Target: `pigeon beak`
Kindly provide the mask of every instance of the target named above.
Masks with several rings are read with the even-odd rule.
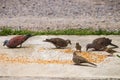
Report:
[[[3,43],[3,46],[5,46],[5,43]]]
[[[3,46],[4,46],[10,41],[6,40],[3,42]]]

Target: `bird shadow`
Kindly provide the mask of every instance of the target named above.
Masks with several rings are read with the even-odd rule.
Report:
[[[87,52],[96,51],[106,51],[104,50],[108,48],[111,49],[115,49],[117,47],[107,47],[104,49],[98,50],[92,49]]]
[[[50,48],[53,49],[62,49],[60,48]]]
[[[19,49],[20,48],[31,48],[27,46],[22,46],[24,47],[15,47]]]
[[[53,49],[70,49],[68,48],[50,48]]]
[[[90,67],[96,68],[97,66],[90,65],[84,64],[75,64],[73,65],[79,66]]]
[[[23,46],[25,47],[21,47],[9,48],[5,48],[8,49],[22,49],[31,48],[27,46]]]

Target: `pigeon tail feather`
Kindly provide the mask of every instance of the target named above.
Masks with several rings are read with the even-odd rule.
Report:
[[[110,45],[115,46],[117,49],[118,47],[118,46],[114,44],[111,43]]]
[[[97,65],[91,62],[88,62],[88,63],[93,65],[96,66],[97,66]]]

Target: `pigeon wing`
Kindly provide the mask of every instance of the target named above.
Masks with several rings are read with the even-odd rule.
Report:
[[[67,44],[65,40],[60,38],[51,38],[50,41],[54,44],[61,47],[67,46]]]
[[[21,44],[26,40],[24,36],[18,36],[13,38],[9,41],[9,45],[7,46],[15,47]]]

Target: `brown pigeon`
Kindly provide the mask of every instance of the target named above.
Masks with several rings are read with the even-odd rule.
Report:
[[[111,48],[106,48],[105,51],[111,54],[108,56],[113,56],[113,54],[118,52],[119,51],[116,51]],[[120,53],[120,52],[119,52],[119,53]]]
[[[44,40],[46,42],[50,42],[56,46],[56,48],[61,48],[65,47],[69,44],[71,44],[71,41],[70,40],[66,40],[59,38],[53,38]]]
[[[93,41],[91,44],[87,44],[86,48],[86,52],[89,48],[94,48],[95,52],[96,51],[104,50],[108,45],[115,46],[113,47],[117,48],[119,47],[117,45],[110,43],[113,41],[111,39],[103,37],[99,38],[98,38],[94,40]]]
[[[77,55],[77,51],[76,50],[73,54],[73,59],[72,57],[73,62],[77,65],[81,65],[81,63],[87,63],[91,64],[95,66],[97,66],[97,65],[88,61],[88,60],[81,56]]]
[[[22,47],[22,43],[28,39],[28,38],[32,36],[29,34],[24,36],[23,35],[14,37],[13,38],[9,40],[5,40],[3,46],[5,46],[5,45],[9,48],[15,48],[20,45],[20,47]]]
[[[77,50],[81,52],[81,46],[78,44],[80,43],[76,43],[76,47],[75,45],[76,50]]]

